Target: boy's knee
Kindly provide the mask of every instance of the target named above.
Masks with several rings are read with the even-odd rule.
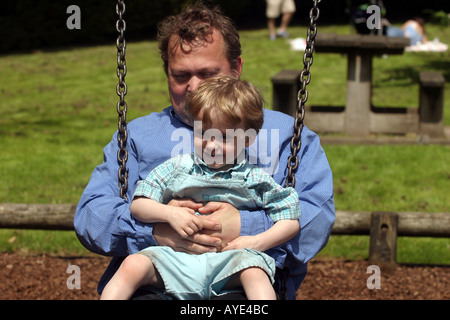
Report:
[[[133,254],[128,256],[127,256],[122,263],[120,267],[123,271],[128,272],[135,272],[140,269],[146,266],[146,262],[150,259],[149,258],[141,254]]]
[[[259,279],[262,277],[266,277],[268,276],[265,271],[261,268],[257,267],[252,267],[242,270],[240,274],[241,278],[244,277],[250,279]]]

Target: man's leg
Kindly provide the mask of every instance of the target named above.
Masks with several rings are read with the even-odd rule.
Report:
[[[268,18],[268,21],[267,21],[270,37],[271,40],[274,40],[276,38],[276,34],[275,19],[271,18]]]
[[[289,25],[293,17],[294,13],[295,12],[287,12],[282,15],[281,24],[280,23],[279,33],[282,34],[287,34],[287,28]]]

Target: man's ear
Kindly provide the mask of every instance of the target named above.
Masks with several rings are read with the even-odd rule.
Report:
[[[233,70],[232,71],[233,76],[234,76],[239,79],[241,75],[242,71],[243,64],[243,60],[242,57],[238,57],[236,64],[236,68]]]

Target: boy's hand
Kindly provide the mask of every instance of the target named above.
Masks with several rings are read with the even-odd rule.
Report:
[[[170,225],[181,237],[186,238],[203,229],[203,223],[199,218],[195,216],[195,210],[185,207],[171,207],[171,212],[170,216],[168,220]]]
[[[239,211],[229,204],[218,202],[210,202],[203,207],[203,205],[196,203],[191,200],[170,200],[169,205],[180,207],[188,207],[202,214],[211,214],[207,216],[199,216],[203,224],[202,230],[186,238],[181,237],[169,224],[163,223],[154,223],[153,236],[159,246],[168,246],[176,251],[185,252],[192,254],[199,254],[207,252],[217,252],[227,243],[239,236],[241,223]]]
[[[218,246],[220,246],[221,241],[219,237],[212,235],[197,233],[187,237],[182,237],[174,230],[170,224],[166,223],[154,223],[153,236],[159,246],[168,246],[176,251],[189,253],[192,254],[199,254],[207,252],[216,252]],[[203,206],[203,204],[194,202],[188,199],[173,199],[167,204],[176,207],[182,207],[189,208],[193,210],[197,210]],[[203,224],[203,228],[202,232],[209,230],[211,233],[216,232],[220,232],[221,228],[221,223],[208,219],[205,217],[200,217]]]
[[[231,250],[236,249],[242,249],[247,248],[256,250],[260,250],[258,248],[257,236],[241,236],[228,243],[222,250],[223,251]]]

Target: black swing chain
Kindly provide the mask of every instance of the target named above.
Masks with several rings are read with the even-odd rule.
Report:
[[[317,32],[317,22],[320,12],[317,4],[322,0],[313,0],[314,4],[313,8],[310,11],[310,25],[307,31],[306,47],[303,58],[304,69],[302,71],[300,76],[301,87],[297,95],[298,105],[295,116],[294,131],[290,144],[291,148],[291,154],[288,159],[288,174],[286,180],[286,187],[295,187],[295,173],[299,165],[299,160],[297,155],[301,148],[301,133],[303,129],[305,113],[305,105],[308,99],[308,93],[306,86],[310,83],[311,77],[310,68],[313,62],[313,55],[315,39]]]
[[[116,87],[117,95],[121,98],[117,104],[118,122],[118,136],[117,136],[119,147],[117,158],[119,164],[118,177],[121,198],[127,200],[128,178],[128,171],[126,167],[126,163],[128,158],[128,152],[126,148],[127,140],[127,125],[126,121],[127,107],[125,100],[125,96],[127,93],[127,86],[125,82],[125,77],[127,72],[125,56],[126,46],[126,41],[124,37],[124,32],[126,28],[126,22],[122,19],[125,12],[125,5],[124,0],[117,0],[116,11],[119,18],[116,23],[116,28],[118,35],[116,43],[117,47],[117,76],[119,81]]]
[[[313,0],[314,4],[313,8],[310,11],[310,25],[307,31],[306,47],[303,57],[304,68],[300,75],[301,87],[297,95],[298,105],[295,116],[294,131],[290,144],[291,148],[291,154],[288,159],[288,174],[286,180],[286,187],[295,187],[295,173],[299,165],[299,160],[297,155],[301,148],[301,134],[304,125],[303,123],[305,115],[305,105],[308,99],[308,93],[306,86],[310,83],[311,77],[310,68],[313,62],[313,55],[315,39],[317,32],[317,22],[320,12],[317,4],[322,0]],[[287,298],[287,290],[286,283],[289,276],[289,269],[286,267],[276,272],[279,273],[280,280],[279,297],[284,300]]]

